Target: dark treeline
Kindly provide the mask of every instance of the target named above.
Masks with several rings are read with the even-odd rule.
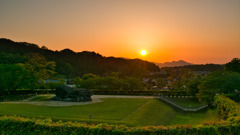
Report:
[[[224,69],[224,65],[222,64],[201,64],[199,65],[189,65],[174,67],[162,67],[161,70],[165,70],[166,72],[166,70],[181,69],[188,69],[192,71],[208,71],[210,72],[223,70]]]
[[[64,75],[68,78],[72,78],[77,76],[81,76],[88,73],[91,73],[99,75],[107,75],[113,72],[118,72],[122,76],[132,76],[141,77],[146,75],[150,72],[155,72],[160,70],[159,67],[152,63],[138,59],[129,59],[110,57],[104,57],[98,53],[85,51],[81,52],[75,52],[69,49],[65,49],[60,51],[53,51],[44,46],[40,47],[35,44],[24,42],[15,42],[11,40],[2,38],[0,41],[0,53],[2,52],[6,53],[10,53],[16,58],[11,58],[11,56],[7,55],[9,61],[6,61],[6,58],[0,58],[1,63],[11,64],[15,62],[22,62],[26,59],[23,56],[29,53],[38,53],[42,55],[49,61],[56,61],[56,72],[60,74]]]

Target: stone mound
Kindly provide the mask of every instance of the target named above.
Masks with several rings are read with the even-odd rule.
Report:
[[[92,101],[91,95],[92,97],[93,93],[93,92],[87,89],[77,88],[79,89],[72,88],[65,85],[61,86],[56,88],[56,96],[51,99],[61,101],[73,102],[88,101]]]

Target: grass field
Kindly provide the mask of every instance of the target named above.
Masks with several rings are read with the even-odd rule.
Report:
[[[157,99],[131,98],[103,98],[101,102],[96,103],[92,104],[81,105],[65,106],[49,106],[28,104],[20,103],[22,104],[8,103],[0,103],[0,115],[17,115],[21,116],[30,117],[50,118],[54,120],[66,120],[79,121],[90,122],[89,115],[92,115],[92,122],[104,122],[116,124],[116,123],[129,125],[130,126],[160,125],[183,124],[197,124],[203,121],[208,120],[217,120],[218,118],[214,110],[208,110],[205,112],[191,113],[187,113],[179,112],[175,110],[171,107]],[[37,101],[46,101],[51,97],[47,96],[43,97],[39,96],[32,99],[30,102]]]
[[[197,101],[199,100],[196,98],[186,98],[172,97],[164,97],[167,99],[182,107],[187,108],[198,108],[205,105],[205,103],[201,103]]]
[[[146,126],[147,125],[165,125],[184,124],[189,124],[193,125],[195,124],[199,124],[204,121],[214,120],[216,121],[218,120],[218,116],[216,111],[210,109],[206,111],[201,112],[189,113],[176,111],[175,109],[169,106],[157,99],[153,99],[148,102],[142,107],[138,110],[126,118],[127,123],[129,123],[132,125]]]

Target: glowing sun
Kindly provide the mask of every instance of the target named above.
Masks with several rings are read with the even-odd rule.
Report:
[[[145,50],[141,50],[140,54],[143,56],[145,56],[147,53],[147,51]]]

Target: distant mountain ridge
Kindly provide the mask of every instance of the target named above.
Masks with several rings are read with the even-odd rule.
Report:
[[[60,74],[72,77],[81,76],[88,73],[91,73],[99,75],[107,75],[113,72],[118,72],[120,76],[141,76],[146,75],[150,72],[155,72],[160,71],[159,67],[155,64],[151,62],[146,61],[139,59],[131,59],[111,57],[105,57],[97,53],[93,52],[85,51],[79,52],[75,52],[69,49],[64,49],[59,51],[55,51],[51,50],[44,46],[40,47],[36,44],[25,42],[16,42],[9,39],[4,38],[0,38],[0,52],[11,54],[18,54],[22,56],[31,53],[36,53],[40,54],[45,57],[49,61],[56,61],[56,72]]]
[[[181,60],[177,61],[176,61],[161,63],[156,63],[160,68],[163,67],[170,67],[183,66],[188,65],[192,65],[194,64]]]

